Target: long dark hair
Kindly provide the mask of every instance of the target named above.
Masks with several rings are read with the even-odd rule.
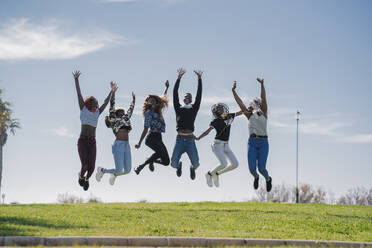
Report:
[[[145,116],[145,112],[150,109],[151,111],[152,109],[152,105],[148,102],[150,98],[154,98],[156,102],[155,105],[155,110],[153,110],[153,111],[161,116],[162,116],[162,112],[163,108],[168,107],[168,100],[166,95],[159,96],[157,95],[148,95],[145,100],[143,106],[143,116]]]

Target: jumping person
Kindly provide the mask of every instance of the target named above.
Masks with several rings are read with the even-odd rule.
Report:
[[[103,112],[107,105],[110,99],[112,94],[116,91],[117,87],[112,81],[111,84],[111,90],[103,104],[99,108],[98,102],[96,98],[92,96],[87,97],[84,101],[81,92],[79,82],[80,71],[74,71],[73,74],[75,81],[75,83],[80,111],[81,129],[80,136],[78,140],[78,149],[79,155],[81,162],[81,169],[78,182],[80,186],[82,186],[85,191],[89,189],[89,179],[93,173],[95,168],[96,154],[96,138],[95,140],[96,131],[99,115]]]
[[[270,192],[272,187],[272,178],[270,177],[266,168],[266,164],[268,156],[269,148],[268,138],[267,133],[267,108],[266,93],[264,85],[264,79],[257,78],[257,80],[261,86],[261,98],[254,98],[249,104],[247,108],[236,92],[236,80],[234,83],[232,89],[233,94],[236,101],[248,120],[249,135],[250,135],[248,143],[248,163],[250,172],[254,178],[254,189],[258,189],[259,183],[259,176],[257,172],[257,166],[260,173],[266,180],[266,186],[267,192]]]
[[[212,106],[211,110],[214,117],[213,121],[210,123],[210,127],[198,137],[195,139],[199,140],[206,136],[210,133],[212,129],[216,129],[216,134],[214,142],[212,146],[212,150],[221,164],[211,171],[208,171],[205,176],[206,176],[207,186],[212,187],[214,182],[215,187],[219,187],[219,175],[233,170],[238,167],[238,162],[236,157],[230,148],[228,143],[230,134],[230,129],[234,118],[242,114],[242,111],[234,113],[229,113],[228,106],[222,103],[217,103]],[[227,158],[229,161],[231,165],[227,166]]]
[[[105,117],[105,122],[107,127],[112,129],[116,139],[112,147],[112,152],[114,157],[115,165],[115,169],[107,169],[100,167],[97,168],[96,179],[99,182],[105,173],[111,174],[109,181],[110,185],[114,185],[116,177],[130,173],[131,169],[131,151],[129,143],[129,133],[132,129],[130,121],[133,111],[135,104],[135,95],[132,91],[132,101],[129,108],[126,114],[124,108],[115,108],[115,91],[112,95],[110,102],[110,108],[109,115]]]
[[[180,83],[182,77],[186,71],[181,67],[178,71],[178,78],[175,84],[173,92],[173,103],[176,115],[177,129],[178,133],[171,160],[171,166],[177,169],[176,173],[179,178],[182,174],[182,163],[180,160],[182,154],[186,152],[191,162],[190,171],[190,176],[193,181],[195,178],[195,171],[199,165],[199,158],[197,148],[195,144],[194,128],[194,124],[196,116],[200,107],[201,100],[202,96],[202,71],[193,71],[198,77],[198,86],[196,98],[194,104],[192,104],[192,97],[191,93],[186,93],[183,101],[185,105],[183,107],[179,102],[179,98],[178,91]]]
[[[162,112],[164,108],[168,106],[167,93],[169,87],[169,83],[167,80],[165,84],[166,88],[164,93],[162,96],[154,95],[149,95],[145,100],[143,106],[144,128],[139,141],[135,146],[136,149],[139,149],[143,140],[148,132],[149,130],[149,133],[146,138],[145,144],[153,150],[155,150],[151,157],[147,159],[144,163],[135,168],[135,173],[138,175],[145,166],[149,164],[150,171],[154,171],[154,163],[163,164],[161,165],[168,166],[170,162],[168,151],[162,140],[162,133],[164,133],[166,125],[163,116]]]

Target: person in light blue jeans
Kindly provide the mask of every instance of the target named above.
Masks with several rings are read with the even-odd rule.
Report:
[[[115,169],[103,169],[104,174],[105,173],[110,173],[114,175],[115,175],[115,177],[122,175],[124,175],[130,173],[131,169],[131,151],[130,146],[128,141],[120,140],[115,140],[114,144],[112,146],[112,152],[114,157],[115,165]]]
[[[272,188],[272,178],[270,177],[266,168],[266,164],[268,156],[269,148],[267,130],[267,110],[266,93],[264,85],[264,79],[257,78],[257,80],[261,86],[261,98],[255,98],[249,103],[248,108],[246,107],[235,91],[236,87],[236,83],[235,81],[232,90],[233,94],[236,101],[241,109],[248,120],[248,125],[250,137],[248,143],[248,163],[250,172],[254,178],[254,189],[258,189],[259,183],[259,176],[257,172],[257,166],[259,172],[265,178],[266,182],[266,188],[267,192],[270,192]]]
[[[109,114],[105,119],[105,123],[108,128],[111,128],[116,138],[115,142],[112,146],[112,152],[114,157],[115,165],[115,169],[107,169],[100,167],[97,168],[96,180],[99,182],[102,178],[105,173],[111,174],[109,181],[110,185],[114,185],[116,177],[130,173],[131,169],[131,151],[129,143],[129,133],[132,129],[130,121],[133,111],[135,103],[135,96],[132,92],[132,101],[129,108],[125,114],[124,108],[115,108],[115,91],[111,98],[110,103],[110,110]]]

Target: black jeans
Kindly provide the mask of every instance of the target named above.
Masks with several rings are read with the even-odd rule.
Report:
[[[144,164],[145,165],[152,163],[158,163],[167,166],[170,164],[170,160],[168,152],[162,140],[162,136],[161,133],[150,132],[147,136],[145,142],[146,145],[156,152],[149,158],[148,158]]]

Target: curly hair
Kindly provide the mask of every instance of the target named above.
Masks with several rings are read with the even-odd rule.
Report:
[[[148,102],[150,98],[154,98],[156,102],[155,104],[155,108],[154,112],[162,116],[162,110],[166,107],[168,107],[168,100],[166,95],[159,96],[157,95],[148,95],[145,100],[143,105],[142,110],[143,116],[145,116],[146,111],[150,109],[152,110],[152,105],[148,103]]]
[[[84,104],[89,111],[92,111],[93,106],[93,102],[94,104],[95,102],[98,109],[98,102],[96,98],[92,96],[87,97],[84,101]]]

